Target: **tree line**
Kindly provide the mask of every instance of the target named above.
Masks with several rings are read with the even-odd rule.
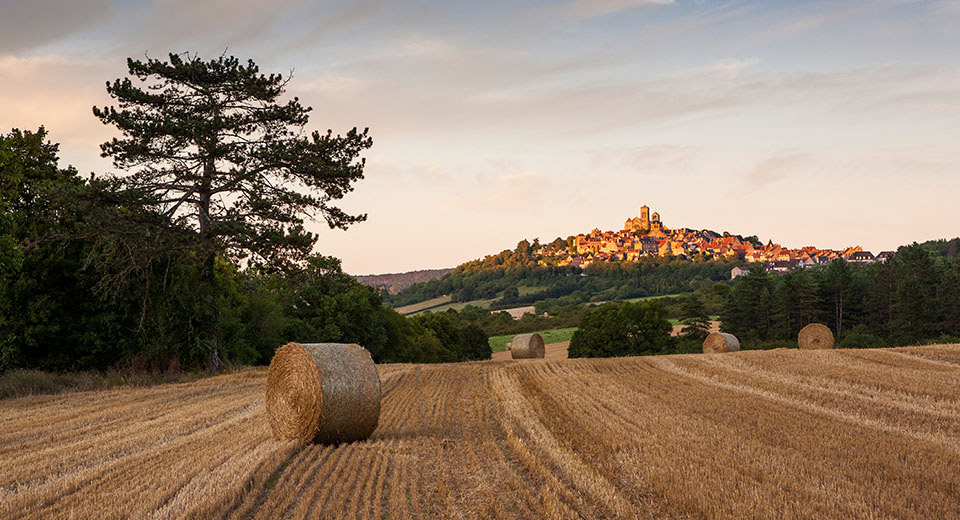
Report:
[[[127,60],[128,76],[106,84],[115,106],[93,108],[94,115],[119,133],[100,148],[122,173],[82,176],[72,167],[60,167],[58,145],[49,141],[46,128],[0,134],[0,369],[19,367],[59,370],[127,366],[147,368],[206,367],[216,371],[225,363],[264,364],[284,341],[355,342],[368,348],[376,361],[434,362],[487,358],[490,351],[482,328],[444,315],[407,319],[383,305],[381,296],[342,272],[339,260],[312,253],[317,237],[303,226],[311,218],[343,230],[366,217],[343,212],[336,205],[363,176],[363,152],[373,144],[366,130],[351,129],[343,135],[305,131],[310,108],[283,96],[290,78],[261,72],[255,63],[224,55],[208,61],[190,54],[171,54],[168,59]]]
[[[735,280],[721,312],[722,329],[736,335],[748,345],[782,342],[792,343],[803,326],[814,322],[823,323],[832,329],[841,346],[858,347],[873,347],[916,344],[931,341],[955,342],[960,335],[960,258],[957,254],[960,239],[936,241],[900,247],[894,257],[884,262],[865,265],[849,263],[839,259],[819,268],[808,268],[781,275],[768,274],[760,265],[751,266],[749,272]]]

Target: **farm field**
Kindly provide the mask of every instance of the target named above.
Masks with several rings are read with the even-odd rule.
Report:
[[[561,341],[563,342],[545,343],[545,359],[555,360],[562,359],[568,359],[568,350],[570,341]],[[512,360],[511,352],[509,351],[503,350],[498,352],[494,352],[491,357],[493,360],[502,361]]]
[[[396,308],[396,311],[401,314],[408,315],[434,308],[451,302],[453,298],[449,295],[439,297],[421,302]]]
[[[380,425],[368,441],[332,446],[291,444],[272,440],[263,407],[264,369],[157,387],[28,397],[0,402],[0,518],[746,518],[956,518],[960,513],[960,344],[876,350],[766,351],[590,360],[491,361],[438,365],[380,365],[384,394]]]
[[[400,313],[409,316],[420,314],[427,312],[444,312],[449,309],[453,309],[459,311],[463,310],[466,306],[471,305],[481,308],[486,308],[499,298],[482,299],[465,302],[452,302],[451,296],[447,295],[411,305],[396,308],[395,310]]]
[[[490,298],[488,299],[482,299],[465,302],[459,302],[449,303],[428,309],[431,312],[444,312],[449,309],[453,309],[457,311],[462,311],[466,306],[472,305],[481,308],[481,309],[490,307],[489,305],[500,298]],[[419,312],[427,312],[425,310]],[[412,314],[418,314],[417,312]]]

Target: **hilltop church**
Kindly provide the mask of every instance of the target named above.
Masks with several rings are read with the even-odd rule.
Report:
[[[640,216],[625,221],[624,230],[630,232],[640,232],[641,234],[657,236],[664,236],[668,230],[664,228],[661,222],[659,213],[655,212],[651,215],[648,206],[645,205],[640,208]]]

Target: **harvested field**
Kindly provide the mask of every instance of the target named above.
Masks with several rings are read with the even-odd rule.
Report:
[[[561,342],[547,343],[545,346],[545,359],[568,359],[568,349],[570,341],[563,341]],[[492,353],[492,359],[500,361],[511,360],[512,356],[510,351],[501,351]]]
[[[568,327],[570,328],[552,329],[548,330],[534,331],[542,336],[546,344],[564,342],[569,342],[578,327]],[[494,353],[504,351],[506,344],[512,341],[516,334],[506,334],[508,335],[495,336],[489,337],[489,342]],[[508,357],[503,359],[509,359],[509,355]]]
[[[591,360],[521,360],[439,365],[380,365],[383,388],[381,423],[369,440],[329,447],[272,441],[263,405],[264,369],[176,385],[22,398],[0,402],[0,518],[578,518],[955,518],[960,516],[960,344],[878,350],[783,350]]]

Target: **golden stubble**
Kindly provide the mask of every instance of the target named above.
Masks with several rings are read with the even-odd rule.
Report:
[[[182,384],[0,401],[0,518],[578,518],[947,518],[960,516],[960,345],[942,345],[880,350],[786,350],[594,360],[534,360],[433,365],[379,365],[383,394],[379,426],[367,441],[333,445],[273,441],[263,406],[264,369]]]

